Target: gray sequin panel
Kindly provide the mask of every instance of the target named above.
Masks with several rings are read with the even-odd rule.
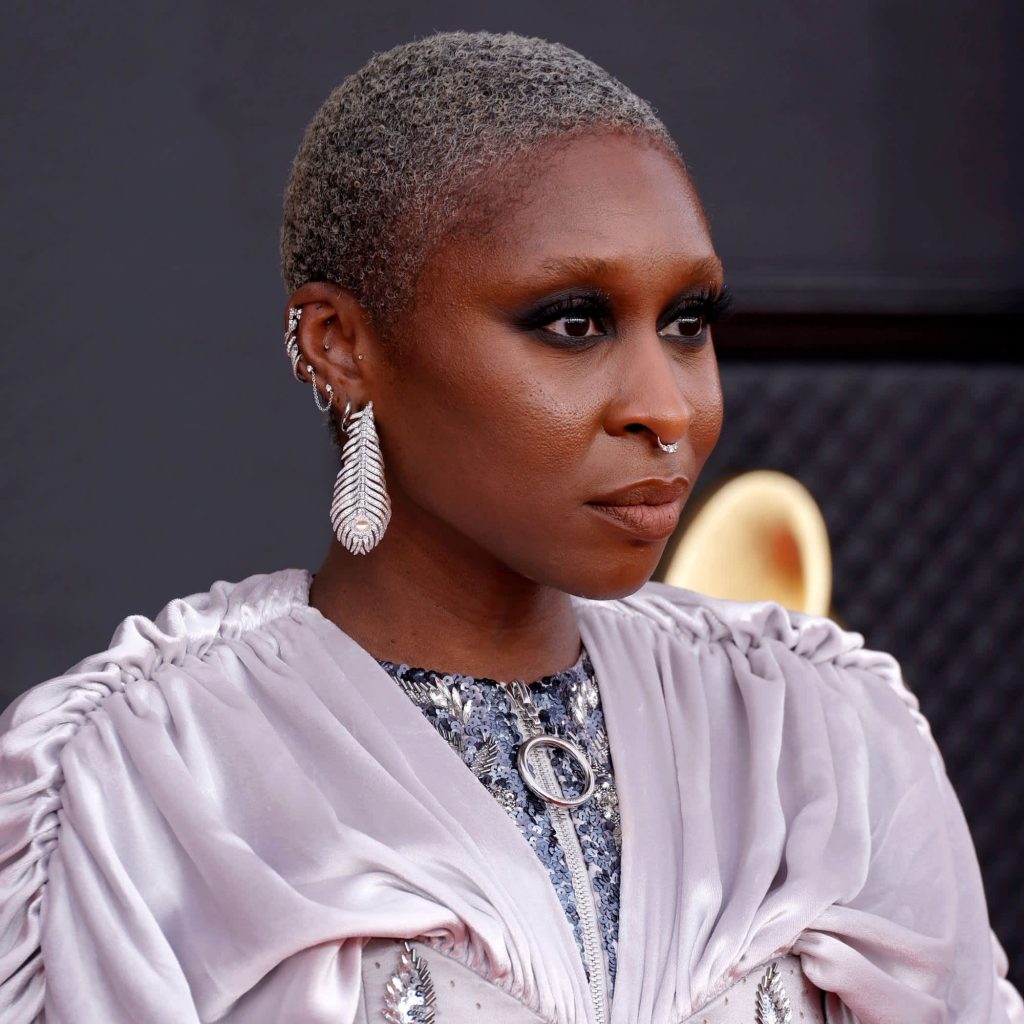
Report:
[[[575,935],[585,965],[583,938],[570,872],[553,827],[546,803],[527,789],[516,767],[516,753],[524,738],[506,686],[492,679],[437,671],[376,659],[420,709],[512,819],[547,870]],[[608,964],[609,984],[614,987],[620,892],[621,830],[611,758],[594,670],[585,647],[573,667],[528,684],[544,731],[575,743],[585,751],[595,771],[597,787],[593,797],[571,813],[589,871]],[[573,759],[555,750],[551,759],[564,793],[580,792],[583,780]]]

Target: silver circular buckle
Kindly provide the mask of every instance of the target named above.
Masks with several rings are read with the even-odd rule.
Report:
[[[575,745],[557,736],[545,735],[536,735],[527,740],[519,747],[517,757],[517,766],[525,784],[534,794],[547,802],[560,807],[573,808],[580,806],[593,795],[596,784],[594,771],[584,753]],[[576,797],[570,798],[547,792],[538,784],[528,761],[528,757],[532,750],[541,745],[548,745],[562,750],[570,755],[577,761],[583,772],[585,781],[583,791]]]

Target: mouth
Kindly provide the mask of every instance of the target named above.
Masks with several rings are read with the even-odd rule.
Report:
[[[640,538],[653,541],[668,538],[676,530],[691,480],[685,475],[669,478],[649,478],[600,496],[585,504],[604,519]]]

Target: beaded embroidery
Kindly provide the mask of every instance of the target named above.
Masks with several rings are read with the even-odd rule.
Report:
[[[432,979],[425,960],[405,941],[396,971],[386,983],[383,1016],[389,1024],[436,1024],[436,996]]]
[[[766,970],[758,986],[755,997],[756,1001],[756,1009],[755,1024],[791,1024],[792,1013],[790,1003],[777,969],[776,964],[772,963]]]
[[[585,965],[583,938],[570,871],[553,827],[547,804],[525,786],[516,766],[516,755],[524,736],[516,706],[504,684],[492,679],[431,670],[377,659],[514,821],[548,871],[574,934]],[[621,825],[609,746],[594,669],[585,647],[574,666],[528,684],[529,694],[545,733],[571,741],[583,750],[593,766],[597,784],[594,796],[570,812],[590,875],[608,967],[609,989],[614,986],[620,891]],[[580,792],[583,780],[573,759],[557,749],[550,755],[556,777],[567,794]]]

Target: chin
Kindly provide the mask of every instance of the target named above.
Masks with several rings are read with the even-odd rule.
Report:
[[[591,572],[581,572],[579,565],[559,587],[566,592],[581,597],[596,600],[610,600],[628,596],[636,592],[650,580],[658,565],[665,546],[662,541],[657,544],[644,544],[615,559],[609,558],[602,562],[596,558]]]

